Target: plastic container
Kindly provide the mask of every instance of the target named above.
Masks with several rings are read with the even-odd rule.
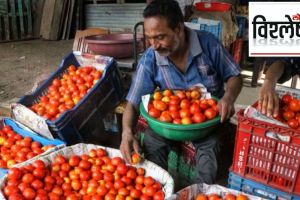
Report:
[[[142,116],[146,119],[148,124],[153,130],[156,133],[163,137],[167,138],[171,140],[182,141],[191,141],[193,140],[202,138],[208,135],[220,122],[220,116],[218,116],[211,120],[197,124],[184,125],[180,125],[176,124],[162,122],[156,119],[151,117],[147,112],[144,107],[143,104],[140,104],[140,111]]]
[[[231,4],[222,2],[199,2],[195,4],[195,6],[196,10],[200,11],[211,12],[225,12],[231,9]]]
[[[46,121],[52,134],[55,138],[59,138],[67,143],[68,145],[83,142],[88,136],[97,126],[97,122],[103,118],[106,114],[120,102],[124,94],[119,73],[118,71],[116,62],[111,58],[105,69],[101,78],[79,102],[76,106],[64,113],[54,121],[46,120]],[[74,65],[75,67],[79,67],[79,64],[74,54],[72,52],[63,59],[58,70],[51,75],[33,94],[25,96],[17,102],[29,108],[34,103],[38,101],[40,96],[44,95],[47,91],[47,89],[55,78],[61,77],[70,65]]]
[[[116,58],[124,58],[131,57],[133,54],[134,44],[133,39],[134,41],[133,34],[129,33],[116,33],[114,34],[103,35],[93,36],[89,36],[85,38],[86,42],[88,43],[88,47],[93,53],[101,55],[104,55]],[[141,40],[142,36],[140,35],[139,34],[137,43]]]
[[[261,121],[244,116],[244,110],[240,110],[237,114],[238,120],[237,132],[235,140],[235,145],[232,169],[233,172],[245,178],[250,179],[276,189],[300,196],[300,169],[299,171],[300,163],[300,132],[296,130],[281,126]],[[256,107],[257,103],[252,106]]]
[[[14,131],[20,135],[24,137],[28,137],[32,138],[32,140],[40,142],[43,145],[41,146],[53,145],[59,147],[57,148],[61,148],[65,146],[65,143],[62,141],[57,139],[51,140],[44,138],[40,136],[21,125],[17,123],[12,119],[8,118],[4,118],[1,122],[0,127],[1,129],[3,125],[7,125],[11,126]],[[50,153],[56,149],[54,148],[53,148],[33,158],[26,161],[24,162],[27,162],[38,157],[40,157],[43,155]],[[6,169],[0,168],[0,178],[8,172],[8,169]],[[21,165],[19,164],[21,163],[14,165],[15,166]]]
[[[279,200],[300,200],[300,196],[296,196],[291,194],[292,193],[288,193],[274,189],[265,185],[243,178],[231,172],[229,174],[228,183],[228,187],[232,189],[244,192],[253,195],[261,197],[266,199]]]

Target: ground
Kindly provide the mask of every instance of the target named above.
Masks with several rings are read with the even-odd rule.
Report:
[[[1,54],[0,71],[1,76],[0,83],[0,102],[15,101],[13,100],[22,96],[27,92],[31,91],[32,87],[33,87],[36,80],[46,77],[51,73],[58,67],[60,62],[64,56],[68,53],[72,51],[73,40],[55,41],[29,40],[30,41],[14,42],[4,43],[0,43],[0,56]]]

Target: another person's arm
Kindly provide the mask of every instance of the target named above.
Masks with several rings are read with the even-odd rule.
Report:
[[[270,117],[271,116],[277,117],[279,113],[279,100],[278,96],[275,91],[276,84],[284,72],[284,67],[285,63],[283,61],[279,60],[271,64],[266,73],[264,82],[259,92],[259,100],[258,109],[264,114],[265,114]]]
[[[242,78],[239,74],[239,76],[233,76],[228,79],[226,83],[226,86],[225,93],[221,100],[219,101],[218,106],[219,111],[221,115],[221,122],[223,122],[228,119],[235,113],[234,104],[242,88]]]
[[[154,50],[147,50],[143,56],[140,60],[136,71],[131,84],[129,92],[126,98],[127,100],[127,104],[125,110],[123,114],[122,123],[123,132],[122,133],[122,139],[120,147],[121,152],[126,162],[131,163],[131,155],[133,151],[139,153],[139,142],[134,132],[135,126],[136,126],[139,114],[139,105],[141,102],[141,98],[143,95],[152,93],[156,87],[153,79],[154,67]]]
[[[131,103],[129,101],[126,106],[125,110],[123,114],[122,123],[123,130],[122,133],[122,141],[120,146],[120,150],[126,162],[131,163],[131,154],[134,150],[134,152],[139,152],[139,144],[138,140],[135,136],[134,131],[133,133],[134,128],[137,123],[137,120],[139,115],[138,108]]]

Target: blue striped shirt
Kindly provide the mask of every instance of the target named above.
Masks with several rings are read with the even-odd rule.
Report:
[[[169,89],[187,89],[201,82],[213,96],[220,98],[224,95],[224,83],[231,77],[240,75],[240,68],[234,61],[232,57],[215,36],[210,33],[202,31],[198,31],[187,29],[189,38],[189,52],[187,65],[185,67],[185,72],[183,73],[166,57],[160,56],[152,47],[148,48],[140,60],[133,78],[129,92],[126,98],[129,102],[135,105],[139,105],[141,101],[141,97],[144,95],[153,93],[155,89],[159,88],[160,90]]]

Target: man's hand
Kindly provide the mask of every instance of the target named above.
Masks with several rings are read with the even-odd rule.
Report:
[[[269,117],[274,116],[272,117],[277,117],[279,114],[279,100],[278,96],[275,91],[275,84],[272,82],[266,79],[259,92],[259,96],[258,109],[260,111],[264,114],[265,114]]]
[[[136,152],[139,153],[140,151],[139,144],[138,140],[131,131],[123,131],[122,136],[122,141],[120,146],[120,150],[123,156],[123,157],[127,163],[132,163],[131,156],[132,152]]]
[[[227,120],[231,118],[230,117],[235,113],[234,105],[234,101],[229,97],[224,96],[218,103],[218,109],[221,116],[221,123],[222,123]]]

